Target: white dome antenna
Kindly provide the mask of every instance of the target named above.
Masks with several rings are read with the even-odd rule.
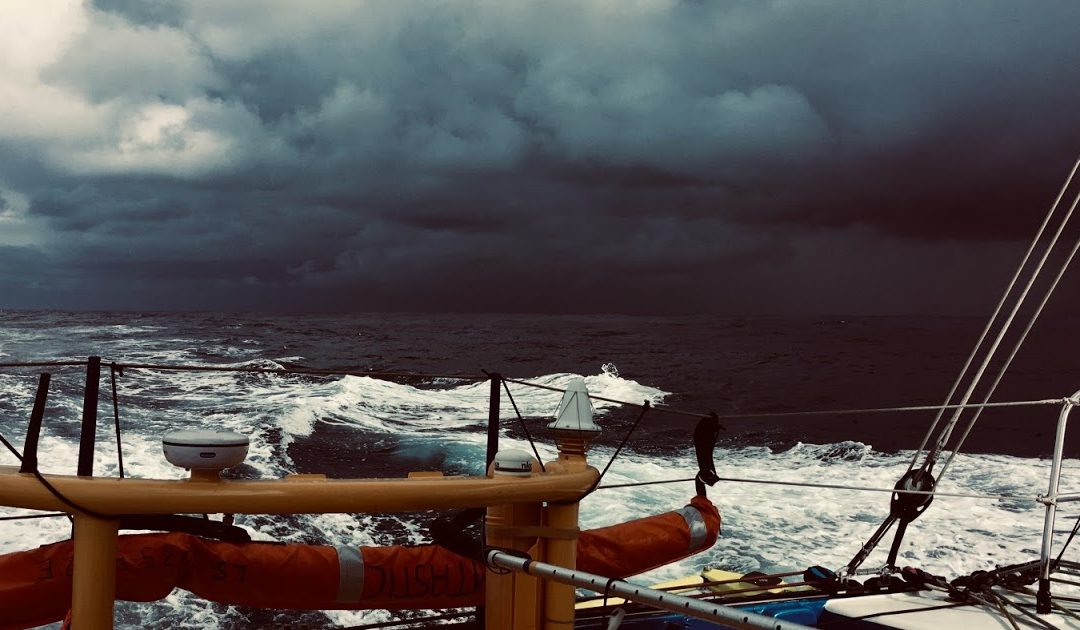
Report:
[[[600,434],[601,429],[593,420],[594,411],[584,379],[575,376],[567,386],[556,414],[556,420],[548,426],[559,443],[561,451],[569,449],[583,453],[588,444]]]

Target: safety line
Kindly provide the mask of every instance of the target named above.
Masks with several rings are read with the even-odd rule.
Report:
[[[872,408],[856,408],[786,412],[753,412],[722,414],[715,416],[720,420],[754,419],[765,418],[769,419],[835,415],[849,415],[877,413],[930,411],[944,409],[988,408],[1050,405],[1060,405],[1068,402],[1068,398],[1052,398],[1023,401],[988,402],[978,404],[974,403],[945,405],[915,405]],[[711,417],[712,413],[694,412],[666,406],[649,405],[655,411],[699,419]],[[565,389],[518,379],[503,377],[504,381],[560,393],[565,393]],[[626,406],[642,407],[644,403],[638,403],[589,394],[590,399],[603,401]]]
[[[901,490],[893,488],[878,488],[837,484],[822,484],[806,482],[719,477],[719,481],[738,483],[791,486],[815,488],[919,495],[929,495],[946,497],[994,500],[1021,500],[1037,502],[1038,496],[1012,495],[996,495],[969,493],[908,490]],[[612,489],[695,481],[693,477],[685,478],[618,484],[599,485],[597,489]]]
[[[18,362],[0,363],[0,368],[15,368],[38,367],[52,367],[75,366],[83,366],[87,364],[87,360],[73,360],[71,361],[58,361],[36,362]]]
[[[60,517],[65,517],[70,516],[66,513],[61,512],[57,513],[34,514],[26,515],[5,516],[0,517],[0,521],[7,521],[31,519],[36,519]]]
[[[138,369],[166,371],[215,372],[229,372],[309,375],[318,376],[357,376],[406,378],[440,378],[478,382],[488,380],[486,376],[471,374],[447,374],[427,373],[333,370],[310,368],[265,368],[197,365],[147,364],[113,362],[118,369]],[[46,362],[2,363],[0,368],[18,368],[85,365],[87,361],[75,361],[73,362]]]

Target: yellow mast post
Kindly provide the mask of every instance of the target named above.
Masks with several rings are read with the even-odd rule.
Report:
[[[558,443],[559,459],[546,465],[547,473],[559,475],[599,474],[594,468],[589,467],[585,455],[588,445],[599,435],[600,430],[593,420],[593,410],[584,379],[575,378],[567,386],[554,422],[549,427]],[[573,586],[546,580],[543,585],[544,630],[568,630],[574,627],[575,601],[575,590]],[[580,500],[593,486],[589,486],[586,491],[568,500],[549,500],[543,511],[544,526],[553,530],[577,533]],[[572,537],[551,537],[543,541],[540,560],[572,570],[576,568],[577,540]]]
[[[575,590],[573,586],[546,580],[543,586],[544,618],[543,630],[559,630],[572,629],[574,625]],[[572,538],[548,538],[543,541],[541,559],[548,563],[571,569],[576,569],[577,540]],[[554,530],[573,531],[578,530],[579,502],[574,501],[563,503],[549,502],[544,509],[544,525]],[[570,453],[560,450],[559,461],[547,464],[547,470],[551,473],[565,473],[585,471],[588,467],[583,453]],[[560,449],[564,444],[560,441]]]
[[[538,579],[523,573],[494,571],[488,568],[485,578],[485,629],[490,630],[537,630],[540,622],[540,587]],[[497,504],[488,508],[485,520],[486,546],[528,553],[536,546],[538,528],[541,522],[541,502]],[[519,478],[528,478],[539,471],[539,464],[526,452],[514,450],[503,450],[496,454],[490,473],[496,479],[502,480],[509,485],[520,482]]]
[[[72,582],[72,625],[79,630],[112,630],[114,621],[115,577],[118,521],[98,518],[77,512],[74,516],[74,558]]]

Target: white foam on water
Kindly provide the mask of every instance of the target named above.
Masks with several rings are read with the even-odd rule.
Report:
[[[260,476],[271,479],[295,471],[286,449],[293,438],[311,435],[320,421],[394,436],[403,452],[439,448],[448,468],[477,471],[482,468],[490,384],[437,381],[419,387],[362,377],[327,379],[286,375],[206,372],[171,373],[131,370],[120,381],[125,473],[135,478],[179,479],[187,473],[168,464],[161,455],[160,436],[172,429],[217,427],[242,432],[252,440],[247,464]],[[724,516],[723,536],[711,550],[636,578],[643,584],[695,573],[708,566],[742,570],[801,569],[817,563],[834,569],[846,564],[888,512],[889,494],[722,482],[708,491]],[[1037,550],[1043,514],[1031,500],[996,500],[938,497],[923,516],[910,526],[901,553],[901,562],[951,577],[975,570],[1032,558]],[[716,470],[723,477],[891,488],[905,469],[911,453],[885,454],[857,441],[826,445],[800,444],[780,454],[761,447],[715,449]],[[424,534],[415,522],[399,516],[331,514],[282,518],[238,515],[238,523],[252,529],[255,539],[362,545],[424,542]],[[1049,464],[1043,460],[993,455],[959,456],[940,491],[1033,496],[1045,490]],[[693,482],[596,491],[582,503],[582,527],[594,528],[679,508],[694,495]],[[154,604],[118,603],[120,628],[135,628],[145,624],[129,620],[168,620],[178,628],[241,627],[241,613],[178,591]],[[49,399],[62,417],[48,417],[41,445],[41,467],[45,472],[73,474],[77,457],[81,399]],[[694,476],[696,465],[688,431],[686,450],[661,456],[624,450],[604,479],[605,484],[633,483]],[[66,518],[0,522],[0,553],[68,538],[70,530]],[[621,400],[661,402],[668,393],[606,371],[584,377],[592,394]],[[117,475],[115,439],[110,407],[101,405],[95,474]],[[511,384],[510,389],[523,416],[553,415],[561,393]],[[327,612],[339,626],[389,619],[384,611]],[[15,402],[33,399],[33,379],[4,379],[4,396]],[[560,389],[577,375],[560,372],[528,380]],[[590,462],[602,468],[615,450],[603,445],[590,451]],[[891,535],[866,562],[867,567],[882,565]],[[501,447],[530,449],[528,442],[503,435]],[[1080,487],[1080,475],[1070,485],[1068,475],[1080,462],[1072,459],[1066,465],[1065,488]],[[546,441],[536,444],[544,460],[555,458],[554,446]],[[613,403],[595,401],[600,426]],[[515,416],[504,395],[501,412],[506,426]],[[281,363],[262,360],[232,364],[275,368]],[[22,443],[14,421],[7,437]],[[186,350],[179,350],[173,360],[190,360]],[[0,463],[15,463],[8,453]]]
[[[745,571],[796,570],[817,564],[836,569],[845,566],[888,513],[890,493],[721,482],[708,491],[724,516],[723,535],[712,549],[693,558],[653,571],[641,578],[644,582],[671,579],[709,566]],[[960,455],[938,489],[942,492],[1025,496],[1026,500],[937,497],[926,513],[909,527],[898,562],[951,577],[1004,564],[1032,559],[1037,555],[1044,512],[1033,497],[1044,491],[1049,469],[1048,461],[995,455]],[[912,453],[882,454],[860,445],[864,452],[859,457],[835,456],[835,452],[850,454],[854,442],[831,445],[803,445],[779,454],[764,448],[716,449],[717,472],[721,477],[839,485],[883,489],[891,488],[905,471]],[[686,503],[694,491],[692,483],[597,491],[582,504],[582,527],[606,525],[661,508],[674,509]],[[696,465],[691,455],[658,460],[632,455],[620,458],[604,480],[608,484],[654,481],[692,475]],[[890,534],[864,564],[864,568],[883,565],[892,538]],[[1076,459],[1066,463],[1075,468]]]
[[[279,421],[281,426],[293,435],[309,435],[318,420],[350,424],[369,430],[404,435],[417,435],[445,431],[449,428],[487,427],[490,384],[483,382],[435,388],[424,388],[366,377],[348,376],[322,385],[309,386],[303,391],[282,391],[266,400],[278,401],[284,410]],[[609,398],[640,402],[659,403],[667,392],[604,373],[584,377],[591,393]],[[562,393],[512,384],[510,389],[519,410],[526,416],[549,415],[556,410]],[[570,380],[580,376],[566,373],[543,376],[529,381],[547,387],[565,388]],[[618,405],[605,401],[594,401],[594,409],[602,412]],[[503,415],[510,416],[512,409],[504,394]],[[485,439],[481,433],[475,439]]]

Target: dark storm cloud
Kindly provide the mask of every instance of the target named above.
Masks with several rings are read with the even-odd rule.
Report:
[[[494,3],[148,3],[105,0],[27,22],[49,46],[10,61],[11,114],[0,125],[0,187],[26,200],[16,211],[0,209],[21,240],[10,245],[49,251],[54,277],[79,279],[130,308],[141,294],[157,306],[230,307],[710,311],[981,311],[1003,279],[983,277],[1014,262],[1080,147],[1080,84],[1072,79],[1080,57],[1070,38],[1080,7],[1065,2],[1031,6],[1008,3],[704,3],[680,2]],[[71,307],[89,304],[84,291],[71,294]]]

